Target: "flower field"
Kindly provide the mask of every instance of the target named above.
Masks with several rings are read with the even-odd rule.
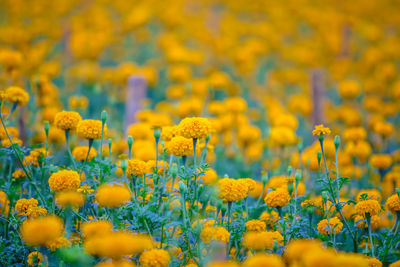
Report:
[[[155,267],[179,266],[194,267],[361,267],[400,266],[400,136],[397,131],[400,123],[400,2],[395,0],[316,1],[312,0],[173,0],[169,1],[153,0],[3,0],[0,6],[0,266]]]

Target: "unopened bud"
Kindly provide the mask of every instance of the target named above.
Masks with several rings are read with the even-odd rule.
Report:
[[[178,167],[176,163],[173,163],[170,169],[171,171],[172,177],[175,178],[176,178],[178,171]]]
[[[128,136],[127,141],[129,147],[131,147],[133,143],[133,137],[132,136]]]
[[[49,132],[50,125],[48,121],[45,121],[44,124],[44,129],[47,136]]]
[[[101,119],[103,124],[106,122],[108,115],[106,111],[104,109],[101,113]]]
[[[161,134],[161,129],[159,128],[155,128],[154,131],[154,136],[157,142],[158,142],[159,138],[160,140]]]
[[[336,135],[334,139],[335,150],[336,149],[337,151],[339,147],[341,142],[340,136]]]
[[[126,160],[122,160],[120,165],[122,170],[125,171],[127,168],[127,161]]]
[[[288,166],[288,176],[290,177],[292,173],[292,169],[293,170],[291,166]]]
[[[187,187],[184,182],[180,181],[178,184],[180,192],[182,193],[180,194],[185,194],[187,191]]]
[[[262,180],[263,185],[265,186],[265,185],[268,181],[269,179],[268,174],[266,171],[262,176],[261,180]]]
[[[297,170],[295,176],[295,180],[297,185],[299,183],[302,177],[302,174],[300,170]]]

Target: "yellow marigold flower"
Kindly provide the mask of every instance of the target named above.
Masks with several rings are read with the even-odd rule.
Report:
[[[308,252],[303,255],[301,263],[305,265],[306,266],[315,267],[322,266],[326,266],[328,262],[329,263],[333,262],[336,258],[336,254],[334,250],[320,249],[322,250],[312,251]],[[333,264],[329,266],[335,266]],[[342,265],[338,265],[336,266],[340,266]]]
[[[35,251],[33,252],[31,252],[28,256],[27,262],[28,266],[39,266],[42,261],[43,261],[43,257],[42,253]]]
[[[360,190],[357,195],[356,198],[356,202],[362,201],[364,199],[360,196],[366,194],[366,199],[371,199],[379,201],[381,198],[381,193],[376,189],[367,189],[363,190]]]
[[[294,239],[289,242],[289,243],[286,248],[286,250],[284,254],[284,257],[288,263],[293,264],[301,262],[302,259],[306,253],[311,252],[316,252],[320,250],[323,250],[322,243],[321,241],[312,239]]]
[[[113,226],[109,221],[102,220],[98,220],[96,221],[84,222],[81,227],[82,234],[85,238],[89,238],[95,236],[100,236],[105,235],[109,233],[111,233]]]
[[[256,250],[263,250],[272,249],[273,247],[274,241],[276,241],[279,245],[283,245],[283,236],[277,231],[270,231],[256,232],[250,231],[252,232],[246,232],[243,236],[243,246],[246,248]]]
[[[133,263],[125,259],[121,260],[121,259],[116,260],[118,259],[110,261],[102,262],[101,262],[95,265],[95,267],[135,267],[137,266]]]
[[[338,92],[340,97],[344,99],[351,99],[355,98],[359,96],[361,92],[361,88],[358,82],[357,82],[353,80],[345,80],[341,82],[340,82],[338,86]]]
[[[15,170],[12,174],[12,177],[16,179],[21,178],[22,178],[26,177],[26,173],[21,169],[19,169]]]
[[[78,188],[81,181],[78,172],[71,170],[61,170],[52,174],[50,177],[48,181],[49,183],[50,189],[56,192],[77,190],[76,189]]]
[[[98,189],[95,197],[100,206],[110,208],[114,208],[122,206],[126,204],[130,201],[131,198],[131,194],[128,188],[125,186],[117,184],[102,184]]]
[[[325,135],[329,135],[331,134],[331,130],[327,127],[323,127],[325,126],[322,124],[318,125],[316,125],[313,131],[312,130],[313,135],[319,135],[317,136]]]
[[[344,253],[342,252],[337,254],[333,261],[333,266],[354,266],[365,267],[369,266],[369,262],[367,257],[365,255],[356,253]]]
[[[370,258],[368,259],[369,265],[369,267],[382,267],[383,265],[383,264],[379,259],[375,258]]]
[[[153,250],[146,251],[142,253],[139,259],[141,266],[146,267],[168,267],[170,260],[171,260],[168,251],[161,249],[151,249]]]
[[[186,138],[200,139],[206,137],[210,134],[211,130],[211,122],[206,118],[196,117],[192,117],[190,118],[186,118],[181,121],[178,126],[178,128],[180,135]]]
[[[169,164],[168,162],[162,160],[158,160],[157,163],[157,173],[160,175],[164,173],[165,170],[165,173],[168,172]],[[147,169],[146,174],[151,174],[156,168],[156,161],[154,160],[150,160],[146,162],[146,165]]]
[[[94,188],[93,190],[90,186],[84,185],[82,186],[80,186],[77,190],[77,192],[84,194],[92,194],[94,192]]]
[[[217,181],[218,177],[218,175],[215,170],[214,170],[210,168],[206,170],[205,170],[203,175],[200,176],[200,178],[204,184],[210,185],[215,183]]]
[[[25,220],[22,224],[20,228],[20,233],[22,240],[26,243],[31,246],[39,246],[44,245],[48,242],[62,236],[64,231],[64,228],[62,220],[59,217],[50,215],[52,216],[38,217],[39,218]]]
[[[388,198],[385,204],[385,205],[387,209],[388,210],[393,213],[396,213],[400,211],[400,205],[399,196],[396,194],[394,194]]]
[[[38,202],[36,199],[32,198],[28,199],[22,198],[17,201],[15,205],[15,210],[17,211],[18,215],[21,215],[28,216],[29,212],[29,209],[33,207],[37,207],[38,206]]]
[[[98,235],[87,238],[84,244],[84,247],[87,253],[91,255],[96,255],[102,257],[107,257],[115,259],[136,254],[141,253],[145,250],[150,250],[153,246],[152,241],[150,237],[143,235],[138,235],[123,231],[117,231],[115,232],[110,232],[104,235]]]
[[[102,122],[103,121],[99,120],[85,119],[87,120],[82,120],[78,123],[77,128],[77,132],[79,137],[86,139],[89,139],[96,140],[101,138],[102,130]],[[104,136],[106,136],[107,132],[107,126],[105,123],[104,128]]]
[[[162,127],[161,132],[161,139],[165,141],[166,142],[170,141],[170,140],[178,134],[178,127],[176,126],[164,126],[166,127]]]
[[[6,95],[6,100],[11,103],[15,103],[21,106],[25,106],[29,101],[30,97],[28,93],[23,89],[17,86],[12,86],[8,88],[7,88],[5,93]]]
[[[241,178],[237,180],[243,183],[247,186],[248,190],[248,192],[249,192],[255,189],[256,185],[256,181],[250,178]]]
[[[137,123],[130,125],[128,129],[127,130],[127,135],[130,136],[135,140],[149,140],[154,137],[154,132],[150,124],[148,123]]]
[[[225,99],[225,106],[228,111],[234,113],[242,113],[246,111],[247,109],[247,104],[245,100],[243,98],[239,97],[230,97]]]
[[[297,140],[298,139],[294,130],[288,127],[284,126],[276,126],[271,128],[269,135],[269,142],[270,140],[272,146],[277,147],[286,146],[290,146],[296,144]]]
[[[126,172],[128,177],[132,177],[133,176],[138,177],[142,177],[146,174],[147,166],[146,162],[136,159],[130,159],[132,160],[127,160],[127,168]]]
[[[357,126],[355,127],[348,128],[344,131],[343,136],[344,141],[349,141],[356,142],[360,140],[363,140],[367,138],[367,134],[366,130],[362,127]]]
[[[393,161],[392,160],[391,156],[387,154],[375,154],[370,157],[370,163],[372,167],[382,170],[387,169],[391,166]]]
[[[214,241],[224,243],[228,243],[230,238],[230,234],[224,227],[216,226],[204,226],[201,232],[200,237],[203,242],[203,243],[208,244],[212,241]]]
[[[46,208],[38,206],[34,207],[30,207],[27,212],[28,219],[29,218],[36,218],[40,216],[44,216],[47,215],[47,211]]]
[[[18,138],[19,136],[19,130],[17,128],[13,127],[7,127],[7,133],[8,133],[10,137]],[[0,138],[1,140],[8,139],[6,132],[4,128],[5,127],[0,127]]]
[[[279,218],[280,218],[278,212],[277,212],[274,210],[273,210],[270,212],[266,211],[261,214],[259,219],[265,222],[267,226],[272,227]]]
[[[282,259],[278,255],[272,254],[262,253],[258,253],[247,258],[243,263],[243,267],[285,267],[285,265]]]
[[[72,154],[75,159],[79,161],[85,161],[88,151],[89,147],[87,146],[78,146],[73,149]],[[97,156],[97,152],[94,147],[91,147],[87,160],[90,161]]]
[[[229,178],[224,178],[220,180],[217,182],[218,188],[219,197],[225,202],[230,202],[237,201],[243,199],[247,196],[248,190],[248,185],[245,183],[241,181]]]
[[[343,223],[337,217],[333,217],[329,219],[329,221],[326,219],[321,220],[318,224],[317,227],[317,229],[322,235],[337,234],[341,232],[343,227]]]
[[[60,192],[55,195],[55,201],[57,205],[58,206],[64,208],[70,206],[74,208],[79,208],[83,206],[85,202],[85,197],[83,194],[76,191],[62,191],[64,192]]]
[[[11,141],[8,139],[3,139],[1,142],[2,146],[5,147],[9,147],[13,144],[19,144],[17,145],[22,146],[23,144],[22,140],[19,139],[15,137],[13,137],[12,139],[11,137]]]
[[[371,216],[378,215],[381,209],[381,206],[377,200],[369,199],[371,200],[364,200],[359,202],[355,205],[355,209],[358,214],[364,216],[364,217],[368,215]]]
[[[248,220],[250,221],[246,222],[245,226],[248,232],[249,231],[256,231],[258,232],[265,231],[266,227],[266,223],[264,221],[260,220],[252,219],[254,220]]]
[[[266,195],[265,199],[264,200],[268,207],[275,208],[279,207],[283,207],[287,205],[291,199],[289,193],[285,190],[277,189],[279,190],[272,191]]]
[[[64,110],[57,113],[56,114],[54,118],[54,122],[55,126],[62,130],[75,130],[78,124],[82,119],[79,113],[78,112],[70,111],[66,111]]]
[[[194,152],[193,147],[193,143],[192,139],[189,139],[182,136],[176,136],[172,138],[170,142],[166,143],[166,148],[168,153],[173,155],[176,156],[192,156]]]
[[[52,251],[54,251],[59,248],[66,247],[67,247],[71,246],[71,242],[66,238],[62,236],[55,239],[51,240],[47,242],[46,243],[46,247]]]
[[[368,224],[364,217],[360,215],[356,215],[353,220],[357,228],[368,228]],[[381,221],[380,217],[376,215],[372,216],[371,217],[371,227],[373,230],[377,230],[380,227]]]
[[[10,203],[8,199],[7,194],[3,191],[0,190],[0,214],[4,214],[4,215],[8,216],[9,210],[9,203]]]

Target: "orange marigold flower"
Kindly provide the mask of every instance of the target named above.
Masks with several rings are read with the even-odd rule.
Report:
[[[131,160],[127,160],[127,168],[126,172],[128,177],[132,177],[133,176],[138,177],[142,177],[145,175],[147,168],[146,162],[136,159],[129,159]]]
[[[141,266],[146,267],[156,267],[154,266],[161,267],[168,267],[170,260],[171,260],[168,251],[161,249],[151,249],[153,250],[146,251],[142,253],[139,259]]]
[[[102,184],[98,189],[96,193],[96,200],[99,204],[100,206],[110,208],[115,208],[127,204],[131,198],[131,194],[128,188],[125,186],[117,184]]]
[[[25,220],[22,224],[20,230],[21,237],[24,242],[31,246],[37,246],[46,245],[46,243],[62,236],[64,232],[64,228],[62,220],[59,217],[50,215],[52,216],[41,217],[37,217],[39,218]]]
[[[28,216],[29,212],[29,209],[33,207],[37,207],[38,206],[38,202],[36,199],[32,198],[28,199],[22,198],[17,201],[15,205],[15,210],[17,211],[18,215]]]
[[[82,120],[78,123],[77,128],[77,132],[79,137],[86,139],[89,139],[96,140],[101,138],[102,130],[102,122],[103,121],[99,120],[85,119],[87,120]],[[105,123],[104,128],[104,137],[107,133],[107,126]]]
[[[191,139],[186,138],[182,136],[176,136],[171,139],[171,141],[166,144],[166,149],[168,153],[173,155],[176,156],[192,156],[194,152],[193,147],[193,140]]]
[[[6,92],[6,100],[11,103],[15,103],[21,106],[25,106],[29,101],[30,97],[28,93],[23,89],[17,86],[12,86],[8,88],[7,88],[5,94]]]
[[[71,170],[61,170],[51,175],[48,181],[51,189],[52,190],[57,192],[64,191],[76,190],[78,188],[81,181],[78,172]]]
[[[79,113],[78,112],[70,111],[66,111],[64,110],[57,113],[56,114],[54,118],[54,123],[57,128],[64,130],[75,130],[78,124],[82,119]]]
[[[72,154],[75,159],[79,161],[85,161],[88,151],[89,147],[87,146],[78,146],[73,149]],[[91,147],[87,160],[90,161],[97,156],[97,151],[94,149],[96,148]]]
[[[265,199],[264,200],[268,207],[275,208],[279,207],[283,207],[287,205],[291,199],[289,193],[285,190],[277,189],[279,190],[272,191],[266,195]]]
[[[188,138],[199,139],[207,137],[210,133],[212,127],[211,126],[211,122],[206,118],[197,117],[193,117],[191,118],[186,118],[181,121],[178,126],[179,134],[186,138]]]
[[[225,202],[230,202],[237,201],[243,199],[247,196],[248,190],[248,185],[242,181],[230,178],[224,178],[220,180],[219,180],[217,184],[218,186],[219,197]]]
[[[329,135],[331,134],[331,130],[327,127],[323,127],[325,126],[322,124],[318,125],[316,125],[313,131],[312,130],[313,135],[319,135],[317,136],[325,135]]]
[[[337,234],[340,233],[343,227],[343,224],[338,217],[333,217],[329,219],[329,221],[326,219],[321,220],[318,224],[317,226],[317,230],[323,235],[330,235],[328,234],[333,233]]]
[[[386,207],[390,212],[395,213],[400,211],[400,205],[399,196],[397,194],[393,194],[395,195],[390,196],[387,200],[385,204]]]
[[[364,216],[364,217],[368,215],[371,216],[378,215],[381,209],[381,206],[377,200],[369,199],[371,200],[365,200],[358,202],[355,206],[355,208],[358,214]]]

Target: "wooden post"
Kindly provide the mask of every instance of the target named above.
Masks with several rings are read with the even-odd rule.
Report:
[[[125,120],[124,125],[125,131],[130,124],[134,123],[136,119],[135,115],[142,107],[142,101],[146,98],[147,88],[147,83],[146,79],[141,76],[133,75],[128,78],[127,86],[125,112]]]

